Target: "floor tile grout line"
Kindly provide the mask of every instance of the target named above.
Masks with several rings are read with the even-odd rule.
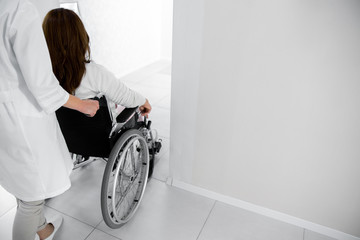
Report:
[[[92,228],[94,228],[94,226],[90,225],[90,224],[83,221],[79,219],[69,215],[69,214],[63,212],[55,208],[49,206],[45,204],[46,207],[50,208],[55,211],[57,211],[57,212],[62,214],[73,219],[78,221]]]
[[[164,182],[158,179],[154,178],[152,178],[152,179],[161,183],[165,183]],[[145,191],[146,191],[146,190],[145,189]]]
[[[205,226],[208,220],[209,219],[212,212],[217,202],[216,200],[215,200],[213,205],[205,221],[204,222],[204,223],[196,239],[197,240],[198,240],[201,235],[201,233],[202,233]]]
[[[93,228],[93,229],[90,233],[84,240],[86,240],[95,230],[95,229],[104,233],[113,237],[117,239],[122,240],[122,239],[111,234],[103,231],[103,230],[96,228],[102,223],[103,219],[98,223],[95,227],[76,218],[60,211],[52,207],[45,205],[48,207],[52,209],[53,209],[53,210],[65,215],[66,216],[78,221],[84,224]]]
[[[97,228],[104,220],[103,219],[95,226],[96,230]]]
[[[113,235],[110,233],[104,231],[100,229],[96,228],[96,230],[97,230],[108,235],[120,240],[125,240],[123,239]]]
[[[3,217],[15,208],[17,208],[16,204],[14,207],[12,207],[3,213],[0,217],[0,219]]]
[[[152,179],[159,181],[163,183],[166,183],[166,180],[163,180],[153,176],[152,175]],[[169,177],[169,176],[168,175],[168,177]]]
[[[96,228],[93,228],[91,232],[83,239],[86,240],[87,240],[91,234],[95,231]]]

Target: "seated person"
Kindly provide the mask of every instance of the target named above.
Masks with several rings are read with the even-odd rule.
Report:
[[[126,107],[133,107],[140,106],[140,110],[143,116],[147,116],[151,110],[151,106],[146,98],[132,90],[125,85],[110,72],[102,66],[90,60],[90,56],[89,37],[82,22],[76,13],[70,10],[59,8],[50,11],[43,20],[43,30],[49,50],[52,63],[53,72],[59,81],[61,86],[68,92],[82,99],[92,98],[101,94],[106,96],[114,119],[119,112],[115,109],[117,104]]]

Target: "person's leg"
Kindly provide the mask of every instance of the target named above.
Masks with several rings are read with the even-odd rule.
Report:
[[[43,212],[44,204],[44,200],[28,202],[20,200],[18,200],[18,206],[14,222],[13,229],[13,240],[30,240],[35,239],[36,232],[43,231],[47,227],[47,223]]]

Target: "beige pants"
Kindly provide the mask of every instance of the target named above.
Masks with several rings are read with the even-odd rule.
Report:
[[[13,227],[13,240],[31,240],[35,239],[36,232],[37,232],[45,228],[47,224],[44,214],[44,205],[45,201],[43,200],[40,201],[26,202],[18,199],[17,201],[18,205],[16,214]]]

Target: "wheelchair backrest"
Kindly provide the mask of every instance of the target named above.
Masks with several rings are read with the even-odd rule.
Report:
[[[61,129],[70,152],[84,156],[103,157],[108,157],[111,150],[109,135],[112,128],[112,123],[105,96],[104,96],[99,99],[100,108],[94,117],[88,117],[82,113],[78,112],[78,111],[62,107],[55,112]]]

